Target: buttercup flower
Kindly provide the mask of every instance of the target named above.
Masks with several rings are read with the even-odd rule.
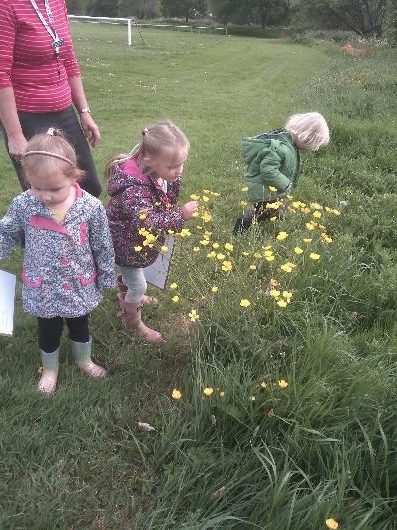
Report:
[[[212,244],[212,246],[214,249],[218,249],[220,245],[218,244],[220,243],[216,243],[216,242]]]
[[[205,394],[208,398],[209,397],[213,394],[214,390],[212,387],[207,387],[203,390],[204,396]]]
[[[173,389],[172,394],[171,394],[174,399],[178,400],[182,397],[182,393],[177,389]]]
[[[247,192],[248,191],[248,187],[244,187],[240,189],[242,190],[240,191],[244,192]]]
[[[321,256],[318,254],[312,252],[311,254],[310,252],[310,256],[309,254],[310,259],[315,260],[319,260]]]
[[[173,290],[178,288],[178,284],[174,282],[175,283],[171,283],[170,285],[170,289],[174,289]]]
[[[284,240],[288,237],[288,233],[287,233],[283,231],[281,231],[276,237],[276,239],[280,241]]]
[[[249,256],[249,252],[244,251],[243,250],[242,255],[247,256]]]
[[[269,191],[272,192],[277,192],[277,188],[276,188],[273,186],[269,186]]]
[[[255,252],[253,255],[254,257],[258,259],[262,258],[262,254],[258,252]]]
[[[316,226],[316,222],[315,224],[312,220],[311,222],[306,223],[306,228],[309,230],[314,230]]]
[[[135,246],[134,249],[135,252],[140,252],[142,250],[142,246]]]
[[[215,251],[211,251],[211,252],[207,254],[207,257],[211,259],[215,258],[216,256],[216,255]]]
[[[275,289],[271,289],[270,291],[270,295],[275,298],[276,298],[276,299],[280,297],[281,293],[280,291]]]
[[[320,211],[316,210],[317,211],[313,212],[313,217],[316,218],[321,218],[322,216],[322,215]]]
[[[160,251],[164,253],[168,252],[168,250],[169,250],[167,246],[163,245],[162,247],[161,245]]]
[[[284,389],[288,386],[288,382],[286,380],[282,379],[278,381],[278,385],[280,389]]]
[[[139,219],[141,220],[145,220],[147,218],[147,214],[144,212],[143,212],[139,215]]]
[[[288,291],[283,291],[282,296],[283,294],[283,296],[286,300],[289,303],[292,297],[292,293]]]
[[[302,241],[305,243],[310,243],[312,242],[312,238],[304,238]]]
[[[260,387],[263,389],[266,389],[267,387],[267,383],[263,381],[260,383]]]
[[[170,299],[175,303],[179,302],[180,298],[180,297],[176,295],[177,296],[174,296]]]
[[[275,258],[275,256],[273,255],[268,255],[270,256],[265,256],[265,259],[270,262],[274,260]]]
[[[271,278],[269,283],[271,283],[269,284],[273,287],[280,285],[279,284],[278,280]]]
[[[207,223],[211,221],[212,220],[212,216],[207,212],[205,212],[201,215],[201,219],[203,219],[205,223]]]
[[[199,314],[195,309],[192,309],[190,313],[188,315],[190,319],[192,322],[196,322],[199,318],[200,315]]]
[[[242,299],[240,302],[240,306],[245,308],[250,306],[251,304],[251,302],[247,299]]]
[[[196,194],[191,194],[190,197],[193,201],[198,201],[200,198],[200,196]]]
[[[208,202],[209,201],[209,197],[204,195],[202,198],[202,199],[204,202]]]
[[[226,256],[224,254],[220,253],[218,253],[216,257],[217,257],[217,259],[221,261],[225,259]]]
[[[317,210],[321,210],[322,208],[322,206],[320,204],[316,203],[310,203],[310,207],[313,209]]]
[[[215,293],[219,291],[219,288],[217,286],[213,286],[211,289],[212,292]]]
[[[234,247],[233,244],[229,243],[225,243],[224,245],[225,249],[229,251],[233,251]]]
[[[285,300],[281,299],[277,301],[277,305],[280,307],[285,308],[287,306],[287,302]]]
[[[297,246],[294,248],[294,252],[298,255],[302,254],[303,253],[303,249]]]
[[[200,243],[201,245],[205,246],[209,244],[209,241],[205,239],[203,240],[201,240]]]
[[[198,247],[193,247],[193,252],[199,252],[200,250],[200,248]]]
[[[329,528],[331,530],[336,530],[339,528],[339,524],[336,520],[332,518],[327,518],[329,519],[326,519],[325,523],[328,529]]]
[[[229,261],[223,261],[221,269],[222,269],[222,271],[228,272],[232,270],[232,263]]]
[[[240,202],[240,206],[244,206],[243,207],[248,205],[247,201],[245,201],[241,200]]]
[[[333,241],[331,237],[329,237],[326,233],[322,233],[320,237],[321,237],[321,240],[327,243],[331,243]]]
[[[183,237],[188,237],[192,235],[189,229],[185,228],[182,228],[182,229],[179,233],[180,236]]]
[[[256,270],[257,269],[256,265],[250,265],[249,269],[250,267],[250,270]]]
[[[280,269],[283,270],[283,271],[288,273],[292,272],[292,266],[291,268],[290,264],[286,263],[282,265],[281,264]]]
[[[223,398],[225,394],[225,392],[224,391],[220,391],[219,393],[220,397],[222,397]]]

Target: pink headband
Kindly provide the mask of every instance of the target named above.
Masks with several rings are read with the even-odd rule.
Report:
[[[47,151],[35,150],[31,150],[33,151],[29,151],[24,154],[24,157],[35,154],[39,154],[54,157],[62,160],[68,163],[72,166],[74,167],[76,165],[69,159],[61,155]]]

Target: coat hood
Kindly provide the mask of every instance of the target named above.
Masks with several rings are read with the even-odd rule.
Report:
[[[149,185],[149,180],[148,176],[144,174],[138,165],[135,156],[125,161],[115,162],[111,167],[108,185],[108,195],[111,197],[120,193],[132,186],[141,185]]]
[[[268,147],[271,145],[271,141],[275,140],[287,146],[295,151],[295,149],[290,135],[283,129],[279,129],[269,133],[265,133],[254,137],[245,137],[242,141],[244,162],[248,166],[255,159],[258,154],[264,147]]]

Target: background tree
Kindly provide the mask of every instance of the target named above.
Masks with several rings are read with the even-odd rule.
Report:
[[[214,15],[217,19],[224,23],[232,22],[238,24],[259,24],[263,28],[268,25],[283,24],[288,24],[289,0],[213,0],[211,8]]]
[[[388,2],[386,16],[386,36],[388,40],[391,44],[397,45],[397,0],[389,0]]]
[[[296,20],[306,27],[313,27],[349,29],[362,36],[380,36],[384,25],[386,8],[388,0],[300,0],[295,4],[297,16]]]
[[[117,3],[112,0],[89,0],[87,11],[90,16],[118,17],[118,7]]]
[[[207,13],[208,7],[207,0],[161,0],[161,10],[162,14],[166,17],[184,17],[186,22],[190,19],[200,15],[202,16]]]

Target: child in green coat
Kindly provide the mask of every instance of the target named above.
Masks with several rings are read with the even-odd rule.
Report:
[[[236,221],[233,232],[235,235],[243,232],[251,226],[254,220],[261,221],[275,215],[281,216],[282,212],[268,207],[269,204],[274,203],[289,193],[293,187],[296,187],[300,171],[300,157],[299,152],[305,150],[315,151],[329,143],[329,131],[328,126],[323,116],[316,112],[290,115],[284,128],[280,129],[254,137],[243,138],[243,153],[246,166],[244,176],[248,191],[248,198],[252,206],[251,210]]]

